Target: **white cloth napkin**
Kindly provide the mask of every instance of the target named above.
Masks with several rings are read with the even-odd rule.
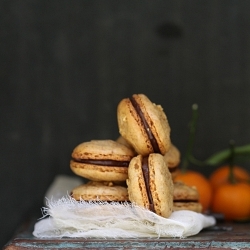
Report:
[[[111,203],[91,202],[83,201],[79,202],[70,197],[69,194],[74,187],[84,183],[84,180],[74,177],[63,175],[57,175],[45,194],[45,206],[42,210],[43,214],[42,218],[35,224],[33,235],[40,238],[82,237],[87,238],[95,237],[100,238],[113,238],[146,237],[187,237],[199,233],[203,228],[211,226],[216,223],[214,217],[201,214],[185,210],[173,212],[171,216],[167,219],[157,215],[150,211],[130,203],[120,204],[115,202]]]
[[[207,216],[200,213],[185,210],[173,212],[169,218],[163,218],[150,211],[130,203],[120,204],[116,202],[111,203],[91,202],[82,201],[80,202],[75,200],[68,195],[58,200],[48,200],[47,207],[43,207],[43,218],[35,224],[33,235],[40,238],[77,237],[89,238],[93,237],[104,238],[154,237],[187,237],[199,233],[203,228],[211,226],[216,223],[215,218],[211,216]]]

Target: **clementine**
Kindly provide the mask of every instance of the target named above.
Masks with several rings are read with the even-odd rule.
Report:
[[[210,206],[212,198],[212,188],[207,178],[201,173],[196,171],[188,170],[184,172],[181,171],[179,172],[178,173],[174,179],[174,181],[181,181],[187,185],[190,186],[195,186],[197,189],[199,193],[199,200],[202,205],[203,209],[202,211],[204,212],[208,210]]]
[[[213,196],[211,208],[214,213],[220,213],[224,214],[226,220],[242,220],[249,219],[250,217],[250,186],[248,183],[242,182],[233,183],[227,182],[218,187],[215,191]]]
[[[216,189],[221,185],[227,182],[228,182],[229,173],[230,171],[230,166],[228,165],[223,165],[215,170],[209,177],[209,181],[214,191]],[[233,174],[237,182],[238,181],[249,181],[250,179],[250,174],[247,170],[240,166],[234,165],[233,168]]]

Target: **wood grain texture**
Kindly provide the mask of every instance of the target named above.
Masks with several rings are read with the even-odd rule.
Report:
[[[39,239],[32,236],[34,221],[30,221],[25,223],[14,238],[2,249],[6,250],[51,249],[59,249],[63,250],[74,249],[105,249],[109,250],[114,249],[181,249],[225,249],[240,249],[242,250],[250,248],[250,223],[244,223],[240,224],[234,223],[222,223],[217,226],[217,228],[225,228],[230,229],[225,231],[221,230],[211,230],[207,229],[202,231],[197,235],[186,238],[158,238],[160,239],[152,238],[142,238],[134,239],[136,238],[120,239],[102,239],[98,238],[94,239],[73,238],[49,239]]]

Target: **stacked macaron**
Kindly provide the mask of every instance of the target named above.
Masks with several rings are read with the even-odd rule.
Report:
[[[128,195],[126,186],[124,184],[128,175],[128,166],[131,160],[135,155],[134,151],[124,145],[112,140],[92,140],[90,141],[81,143],[75,147],[71,155],[70,168],[77,175],[83,177],[88,180],[88,182],[72,190],[71,196],[77,200],[85,200],[92,201],[96,200],[109,201],[128,201]]]
[[[176,146],[173,145],[170,138],[170,126],[166,115],[162,107],[150,101],[148,97],[143,94],[133,94],[130,98],[126,98],[120,101],[118,105],[117,112],[118,125],[120,134],[124,141],[134,149],[137,154],[131,161],[129,165],[127,182],[129,198],[131,201],[148,209],[164,217],[169,217],[173,210],[173,178],[180,160],[180,153]]]
[[[197,212],[202,212],[202,206],[200,202],[199,201],[199,194],[197,189],[196,188],[196,187],[187,186],[187,185],[181,182],[175,182],[174,185],[174,193],[173,197],[174,205],[174,211],[183,210],[189,210]]]
[[[147,156],[138,155],[132,159],[129,165],[128,172],[128,177],[127,181],[129,200],[140,206],[144,207],[157,214],[161,216],[166,218],[170,216],[173,210],[173,183],[171,175],[168,169],[164,158],[161,154],[157,153],[152,153]]]
[[[174,200],[174,186],[173,179],[180,161],[180,153],[176,146],[171,142],[170,135],[170,128],[167,117],[162,107],[150,101],[148,97],[143,94],[135,94],[128,98],[122,99],[118,105],[117,110],[117,118],[120,137],[115,140],[94,140],[79,144],[73,151],[70,166],[74,173],[89,180],[89,182],[72,190],[72,197],[79,200],[130,201],[151,211],[159,215],[168,218],[175,209]]]
[[[124,186],[117,184],[113,182],[97,181],[90,181],[85,184],[76,187],[71,191],[71,195],[74,199],[78,201],[82,200],[87,201],[94,201],[113,202],[128,202],[128,195],[127,188]]]
[[[70,166],[72,170],[75,174],[86,178],[93,181],[123,181],[127,180],[128,166],[131,160],[135,155],[134,151],[124,145],[112,140],[92,140],[87,142],[84,142],[75,147],[72,153],[72,158],[70,162]]]

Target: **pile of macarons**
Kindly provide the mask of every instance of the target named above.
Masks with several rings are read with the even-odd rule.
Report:
[[[161,105],[154,104],[145,94],[135,94],[130,97],[122,99],[117,107],[117,119],[120,136],[115,140],[93,140],[81,143],[75,147],[71,155],[70,168],[76,175],[86,178],[88,182],[75,188],[71,192],[72,198],[79,200],[94,201],[117,202],[132,202],[149,210],[163,217],[168,218],[173,211],[185,209],[201,212],[202,208],[198,200],[198,193],[195,188],[186,186],[182,183],[174,183],[174,177],[180,162],[180,153],[176,146],[171,142],[170,135],[170,126],[166,115]]]

